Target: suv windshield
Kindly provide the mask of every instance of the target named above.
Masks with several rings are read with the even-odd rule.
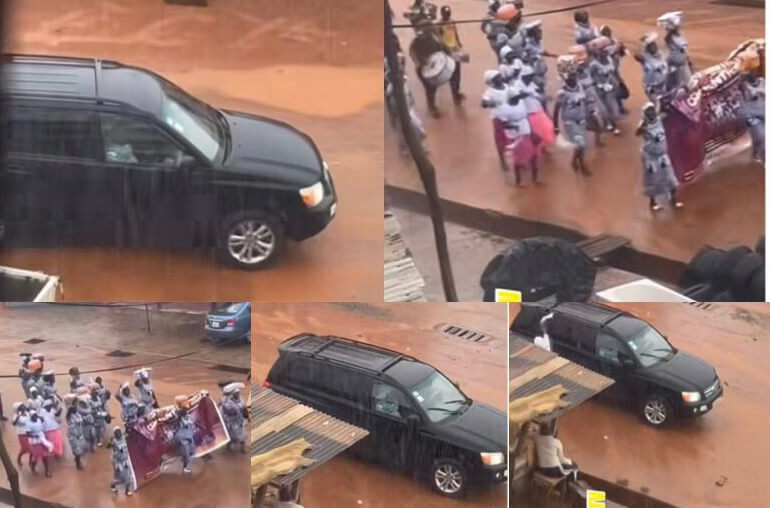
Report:
[[[662,335],[649,325],[645,325],[638,331],[630,336],[627,340],[628,345],[636,356],[639,362],[645,367],[649,367],[670,358],[675,352],[673,348]]]
[[[227,144],[226,121],[219,112],[193,98],[177,87],[169,82],[163,81],[164,98],[160,114],[161,120],[186,139],[190,144],[194,146],[211,162],[224,157]]]
[[[427,414],[429,419],[433,422],[439,422],[454,414],[460,413],[469,402],[467,398],[463,395],[455,385],[444,376],[438,372],[434,372],[411,388],[409,392]]]

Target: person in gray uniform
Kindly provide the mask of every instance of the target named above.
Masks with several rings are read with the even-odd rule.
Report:
[[[220,407],[227,430],[231,440],[228,444],[228,449],[231,449],[231,445],[238,445],[242,453],[246,453],[246,438],[244,429],[246,421],[248,417],[246,406],[240,395],[240,390],[245,386],[241,383],[229,383],[223,387],[223,397],[220,403]]]
[[[92,453],[95,452],[98,439],[96,432],[94,413],[93,415],[90,399],[90,395],[87,394],[77,397],[77,409],[82,419],[82,426],[84,435],[88,446],[88,450]]]
[[[583,45],[599,36],[598,31],[595,26],[591,23],[588,12],[584,10],[578,10],[573,16],[575,24],[574,25],[574,39],[576,44],[580,44]]]
[[[89,403],[93,419],[93,434],[97,447],[102,447],[104,436],[106,429],[108,414],[101,399],[97,390],[91,390]]]
[[[608,51],[606,49],[599,52],[589,63],[589,71],[597,93],[598,98],[602,105],[605,113],[605,118],[606,130],[612,132],[616,136],[621,134],[618,123],[621,117],[617,97],[619,84],[617,80],[617,76],[613,62]]]
[[[670,12],[664,14],[658,18],[658,23],[666,32],[664,40],[668,51],[666,57],[666,61],[669,67],[667,85],[668,91],[673,92],[681,88],[686,87],[692,74],[691,69],[691,63],[688,56],[688,43],[681,31],[682,23],[682,11]]]
[[[590,71],[590,65],[594,58],[590,57],[585,61],[577,65],[577,74],[578,82],[584,93],[586,100],[586,106],[588,113],[588,118],[587,129],[595,132],[595,139],[597,146],[602,146],[601,134],[607,127],[607,114],[600,99],[597,87]]]
[[[183,462],[183,473],[187,474],[191,474],[190,462],[196,451],[196,446],[194,436],[196,427],[193,418],[185,408],[178,409],[177,429],[175,434],[175,438],[179,446]]]
[[[676,190],[679,184],[674,172],[672,164],[667,152],[666,136],[662,121],[661,115],[653,103],[649,102],[642,109],[642,119],[636,131],[636,135],[643,138],[641,156],[644,190],[645,195],[649,198],[649,206],[652,211],[657,211],[661,209],[661,205],[656,202],[656,197],[662,195],[668,195],[675,208],[683,208],[683,203],[677,199]]]
[[[70,387],[70,393],[74,393],[81,387],[85,386],[85,382],[81,379],[79,369],[76,367],[72,367],[69,369],[70,381],[69,385]]]
[[[20,353],[21,361],[21,365],[19,369],[19,376],[22,388],[24,392],[25,398],[29,398],[29,388],[31,385],[31,372],[28,367],[29,363],[31,359],[31,353],[25,353]]]
[[[587,148],[587,134],[588,112],[586,96],[578,81],[577,73],[571,72],[565,78],[565,83],[558,93],[556,99],[552,118],[554,119],[556,133],[559,133],[559,119],[563,123],[567,139],[573,144],[574,148],[571,164],[574,171],[589,176],[591,173],[586,164],[584,159]]]
[[[524,62],[532,67],[534,71],[534,82],[543,94],[546,88],[546,77],[548,69],[547,65],[545,61],[545,57],[556,57],[556,54],[548,52],[544,47],[542,40],[542,21],[536,20],[526,24],[522,28],[525,34],[525,45],[523,57]]]
[[[109,413],[109,409],[108,402],[111,397],[111,393],[103,384],[103,380],[99,375],[93,380],[97,386],[95,389],[98,394],[99,398],[102,402],[102,406],[104,411]],[[111,417],[108,413],[107,423],[110,423]]]
[[[142,368],[134,373],[136,378],[135,383],[134,383],[138,391],[139,397],[139,401],[148,407],[155,408],[159,407],[150,379],[150,373],[151,369],[147,368]]]
[[[759,163],[764,164],[765,160],[765,129],[764,125],[765,109],[765,79],[755,72],[750,72],[742,84],[742,99],[740,111],[748,126],[752,141],[752,151],[753,159]]]
[[[127,382],[122,384],[120,388],[116,394],[116,398],[120,404],[121,410],[121,417],[124,422],[127,423],[133,422],[137,417],[138,403],[131,393],[129,385]]]
[[[657,105],[660,101],[667,91],[668,64],[666,62],[657,45],[657,34],[653,33],[649,33],[641,38],[642,46],[642,51],[638,53],[634,54],[634,58],[642,65],[643,77],[643,84],[645,92],[649,101]]]
[[[126,496],[132,496],[133,492],[133,479],[126,440],[123,435],[123,433],[119,427],[114,427],[113,431],[112,448],[112,456],[113,478],[110,487],[113,493],[117,493],[119,485],[124,487]]]
[[[61,398],[58,393],[56,389],[55,382],[55,375],[54,371],[47,371],[43,373],[43,385],[42,394],[44,399],[49,399],[53,400],[57,407],[61,403]]]
[[[612,59],[615,70],[616,78],[618,85],[617,101],[620,113],[624,115],[628,113],[625,105],[625,101],[630,95],[628,88],[623,79],[620,72],[622,58],[626,56],[628,52],[624,44],[613,36],[612,28],[607,25],[603,25],[600,29],[600,34],[606,37],[610,40],[610,44],[606,49],[609,53]]]

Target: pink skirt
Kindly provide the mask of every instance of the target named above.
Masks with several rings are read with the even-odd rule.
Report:
[[[61,431],[61,429],[55,429],[57,430],[47,431],[45,434],[47,440],[53,444],[53,454],[57,457],[63,456],[63,441]]]
[[[515,140],[511,140],[507,143],[505,153],[507,162],[511,168],[517,165],[529,164],[538,154],[538,149],[534,144],[530,135],[524,135]]]
[[[538,145],[538,149],[541,150],[546,146],[552,144],[555,140],[554,125],[551,119],[544,111],[541,110],[528,115],[528,119],[533,133],[537,134],[540,139],[540,143]]]
[[[494,139],[497,150],[499,154],[504,154],[505,152],[507,141],[507,137],[505,131],[505,125],[502,121],[497,118],[492,118],[493,125]]]
[[[30,453],[31,454],[32,453],[31,449],[31,445],[29,444],[28,437],[25,435],[17,435],[20,446],[20,454]]]
[[[46,447],[42,444],[30,444],[30,454],[34,460],[45,457],[51,455]]]

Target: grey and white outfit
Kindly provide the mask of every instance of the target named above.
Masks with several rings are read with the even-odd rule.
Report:
[[[668,66],[668,90],[673,91],[687,86],[691,76],[690,62],[688,56],[688,43],[684,36],[677,30],[667,33],[665,40],[668,51],[666,58]]]
[[[669,194],[673,196],[679,183],[675,175],[673,167],[667,151],[666,136],[662,121],[658,114],[654,120],[643,119],[639,127],[640,134],[644,138],[641,150],[641,156],[644,190],[645,195],[651,200],[649,204],[653,207],[657,206],[654,201],[655,197],[660,195]]]
[[[196,425],[192,417],[189,413],[185,412],[179,416],[175,438],[179,446],[183,461],[183,473],[191,473],[190,462],[195,453],[196,447],[194,437]]]
[[[112,453],[113,479],[111,483],[111,491],[117,492],[117,486],[124,486],[126,496],[132,496],[134,483],[126,441],[119,429],[117,427],[113,434]]]
[[[742,95],[741,112],[747,124],[752,140],[752,153],[753,157],[756,161],[764,163],[765,158],[765,80],[761,77],[756,77],[745,80],[742,85]]]
[[[592,78],[598,98],[602,105],[607,125],[607,130],[612,130],[619,135],[618,123],[621,117],[620,106],[617,99],[619,84],[616,71],[612,59],[608,56],[600,58],[593,58],[589,65],[589,72]]]

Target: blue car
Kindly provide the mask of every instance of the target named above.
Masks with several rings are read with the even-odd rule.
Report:
[[[217,344],[234,343],[242,341],[251,342],[251,303],[245,302],[231,303],[225,304],[213,312],[208,314],[206,318],[205,330],[207,338]]]

